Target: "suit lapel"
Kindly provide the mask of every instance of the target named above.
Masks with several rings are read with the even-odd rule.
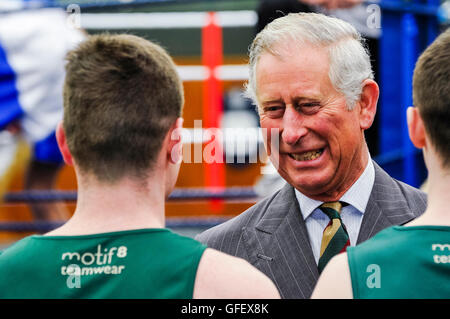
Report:
[[[306,227],[301,214],[292,185],[286,185],[269,205],[264,215],[255,228],[244,228],[244,241],[252,264],[271,277],[278,287],[283,298],[309,298],[313,290],[319,275],[310,245]]]
[[[411,211],[405,198],[399,187],[389,175],[374,162],[375,178],[374,184],[362,222],[357,242],[358,244],[370,238],[380,231],[390,226],[404,224],[415,218],[415,216]]]

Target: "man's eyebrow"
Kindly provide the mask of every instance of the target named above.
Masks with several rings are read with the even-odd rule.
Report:
[[[267,105],[276,103],[280,103],[284,104],[284,101],[280,98],[276,98],[272,99],[270,98],[266,100],[265,99],[262,103],[261,101],[261,105]]]
[[[320,101],[320,98],[321,97],[312,95],[313,96],[308,97],[302,96],[293,97],[292,100],[293,103],[296,104],[303,102],[316,102]],[[262,98],[261,101],[262,99],[261,105],[264,106],[272,104],[279,103],[283,104],[285,103],[283,99],[281,98],[273,98],[269,97],[266,99]]]
[[[292,98],[292,102],[296,104],[303,102],[316,102],[320,101],[320,98],[315,96],[307,97],[303,96],[300,96]],[[269,98],[260,103],[262,104],[260,105],[268,105],[276,103],[280,103],[284,104],[284,103],[283,99],[279,98],[278,99],[274,98],[274,99]]]
[[[318,97],[313,96],[309,97],[305,97],[301,96],[303,97],[295,97],[293,98],[293,102],[296,104],[298,104],[302,102],[316,102],[320,101],[320,98]]]

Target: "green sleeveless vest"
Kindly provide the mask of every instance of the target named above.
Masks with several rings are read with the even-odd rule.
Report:
[[[167,229],[140,229],[136,230],[77,236],[45,236],[35,235],[24,238],[5,250],[0,256],[0,298],[100,298],[145,299],[149,298],[176,299],[188,299],[192,298],[198,264],[206,247],[193,239],[178,235]]]
[[[442,298],[450,298],[450,227],[442,226],[394,226],[382,231],[372,238],[361,244],[347,249],[354,298],[384,299],[399,298],[405,299],[410,298],[418,299],[429,298],[435,299]]]

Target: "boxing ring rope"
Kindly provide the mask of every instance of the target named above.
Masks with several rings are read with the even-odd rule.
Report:
[[[168,202],[192,201],[211,200],[237,200],[241,202],[245,200],[250,200],[254,202],[258,201],[258,194],[254,191],[253,187],[229,187],[225,189],[184,188],[178,188],[174,190],[168,198]],[[12,192],[5,194],[3,199],[5,204],[31,203],[42,202],[75,202],[77,199],[77,191],[70,191],[43,190],[41,191],[28,191]],[[209,228],[224,222],[231,217],[209,216],[207,217],[198,217],[180,218],[171,217],[166,219],[166,228]],[[13,232],[47,232],[61,226],[65,221],[58,222],[52,221],[41,221],[38,220],[30,222],[0,222],[0,231]]]
[[[256,200],[258,196],[252,187],[228,187],[223,189],[187,188],[177,188],[173,190],[168,199],[169,202],[178,201],[193,200],[197,201],[202,200],[211,200],[218,199],[231,200],[252,199]],[[28,202],[32,203],[41,202],[58,202],[62,201],[69,202],[73,202],[77,200],[77,191],[44,190],[38,191],[21,191],[6,193],[2,201],[7,204]]]
[[[192,0],[76,0],[76,5],[84,9],[111,8],[118,7],[122,8],[131,7],[135,7],[152,4],[160,4],[196,2]],[[26,0],[22,1],[12,0],[0,0],[3,2],[2,7],[9,11],[33,10],[43,8],[65,8],[74,4],[75,0]]]

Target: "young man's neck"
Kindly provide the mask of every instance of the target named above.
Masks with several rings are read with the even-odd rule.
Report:
[[[94,180],[84,181],[79,181],[79,186],[76,210],[70,220],[65,224],[59,228],[45,235],[81,235],[111,232],[147,228],[161,228],[165,227],[164,209],[165,203],[165,189],[164,184],[156,179],[149,180],[146,185],[140,185],[134,181],[129,179],[124,179],[119,182],[112,184],[100,183]]]
[[[448,209],[449,201],[449,197],[448,193],[450,189],[450,171],[447,169],[442,169],[437,166],[441,164],[435,163],[429,163],[429,167],[435,166],[429,170],[427,195],[428,195],[427,209],[423,215],[417,218],[410,223],[406,226],[435,225],[450,226],[450,213]]]

